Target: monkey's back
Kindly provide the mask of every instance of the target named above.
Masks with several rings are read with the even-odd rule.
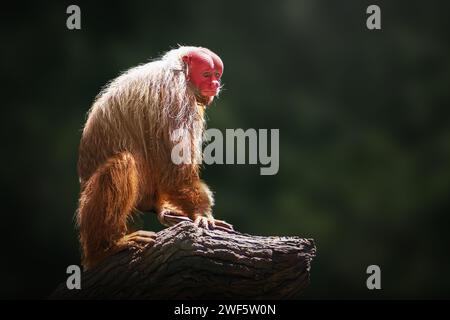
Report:
[[[94,105],[90,113],[83,132],[79,148],[78,170],[79,176],[81,181],[86,181],[95,171],[100,166],[111,157],[123,152],[128,152],[132,154],[141,172],[150,171],[150,168],[157,168],[163,166],[170,161],[170,150],[170,146],[164,143],[165,138],[155,136],[156,133],[151,131],[145,120],[149,116],[141,113],[141,118],[134,122],[129,120],[138,116],[130,110],[124,112],[112,104],[105,106]],[[154,170],[153,175],[153,179],[157,179],[160,170]]]
[[[116,78],[103,89],[91,108],[83,132],[79,149],[78,171],[82,187],[95,171],[111,157],[122,152],[128,152],[132,154],[137,164],[142,184],[152,184],[163,187],[171,185],[177,185],[191,177],[198,177],[198,165],[201,161],[201,145],[204,127],[203,108],[198,106],[195,94],[187,85],[184,73],[179,72],[182,68],[181,62],[176,55],[169,55],[166,60],[157,60],[131,69]],[[172,139],[171,134],[178,129],[185,129],[183,139],[191,147],[191,162],[177,165],[172,162],[171,153],[174,147],[179,142]]]

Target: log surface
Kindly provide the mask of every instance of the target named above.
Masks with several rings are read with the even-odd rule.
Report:
[[[310,279],[310,266],[316,252],[314,240],[297,237],[266,237],[199,228],[190,222],[183,222],[159,232],[154,246],[141,249],[129,248],[110,257],[94,268],[81,274],[81,290],[68,290],[65,281],[51,294],[50,299],[287,299],[298,298],[303,290],[308,286]]]

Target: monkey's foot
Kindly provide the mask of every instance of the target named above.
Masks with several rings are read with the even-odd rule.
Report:
[[[213,230],[216,229],[224,231],[234,231],[233,226],[227,222],[209,217],[199,216],[195,218],[194,223],[196,226],[205,228],[209,230]]]
[[[119,242],[119,246],[136,246],[142,248],[148,246],[153,246],[156,241],[156,233],[150,231],[140,230],[133,233],[124,236]]]

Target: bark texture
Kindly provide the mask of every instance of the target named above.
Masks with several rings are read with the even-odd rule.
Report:
[[[266,237],[198,228],[190,222],[183,222],[157,233],[157,243],[152,247],[140,248],[130,248],[108,258],[96,267],[83,273],[81,277],[81,290],[68,290],[65,282],[60,285],[51,296],[52,299],[287,299],[298,298],[302,291],[308,286],[310,277],[310,264],[316,253],[314,240],[297,237]]]

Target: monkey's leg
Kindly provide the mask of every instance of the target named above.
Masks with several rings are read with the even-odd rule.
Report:
[[[233,226],[224,221],[213,218],[211,211],[211,208],[214,202],[212,193],[209,189],[206,184],[199,180],[190,185],[180,188],[176,190],[172,190],[164,195],[157,211],[159,221],[164,225],[169,226],[187,220],[192,221],[198,226],[210,229],[233,230]]]
[[[123,152],[110,158],[100,167],[96,171],[85,184],[79,201],[78,220],[81,247],[83,252],[82,264],[87,269],[92,267],[106,257],[115,253],[136,242],[149,243],[154,242],[155,234],[142,231],[127,235],[127,219],[132,213],[138,199],[138,177],[135,159],[131,153]]]

